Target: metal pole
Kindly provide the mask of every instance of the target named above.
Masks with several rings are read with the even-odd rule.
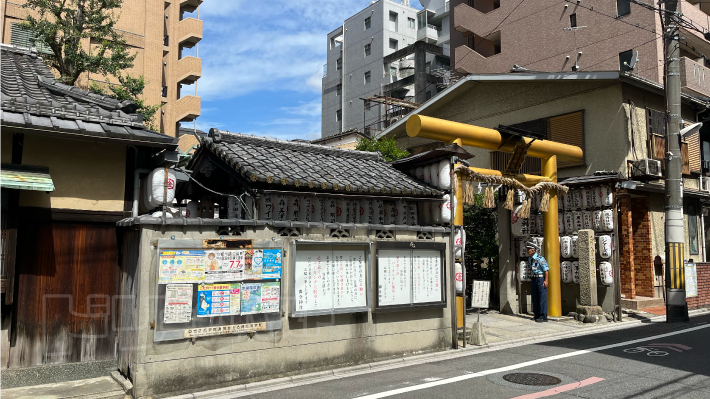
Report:
[[[682,159],[680,147],[681,101],[679,34],[677,21],[680,17],[677,0],[667,0],[665,17],[667,30],[663,33],[666,41],[667,66],[666,89],[667,121],[666,150],[665,159],[666,165],[665,188],[666,199],[665,208],[665,250],[667,267],[666,285],[667,299],[666,306],[667,322],[673,322],[688,321],[684,276],[684,241]]]

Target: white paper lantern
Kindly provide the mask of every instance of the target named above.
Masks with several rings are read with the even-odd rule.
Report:
[[[185,217],[188,218],[196,218],[201,216],[200,211],[199,202],[197,201],[191,201],[187,204],[186,209]]]
[[[458,228],[455,235],[455,258],[460,259],[463,257],[463,253],[465,253],[465,246],[466,234],[464,229]]]
[[[577,237],[576,235],[571,237],[571,246],[572,258],[579,258],[578,249],[578,235]]]
[[[166,191],[164,186],[166,185],[165,179],[166,175],[165,169],[161,167],[153,170],[148,176],[148,180],[151,185],[151,202],[154,208],[164,203],[164,195]],[[167,198],[165,199],[165,203],[172,204],[174,198],[176,181],[175,173],[173,169],[168,169],[167,176]]]
[[[614,226],[613,215],[611,210],[604,210],[602,213],[602,224],[604,231],[610,232],[614,230]]]
[[[574,189],[573,191],[572,189],[573,207],[575,209],[581,209],[582,207],[582,190],[580,189]]]
[[[529,225],[528,219],[518,217],[518,213],[522,207],[522,205],[517,205],[511,213],[511,233],[516,237],[527,237],[529,234]]]
[[[595,186],[593,189],[593,197],[592,199],[593,207],[598,208],[602,206],[602,187],[600,186]]]
[[[396,203],[393,201],[387,201],[384,203],[385,209],[385,224],[390,225],[396,224],[397,210]]]
[[[408,206],[406,202],[401,200],[397,200],[395,204],[396,208],[395,219],[395,224],[400,225],[407,225],[409,224],[407,215],[408,211]]]
[[[451,223],[452,216],[452,210],[455,209],[456,204],[455,203],[455,196],[453,199],[453,203],[450,199],[450,194],[445,194],[443,198],[444,200],[443,204],[441,208],[442,211],[441,216],[441,222],[446,225]]]
[[[300,196],[288,196],[288,220],[295,221],[299,221],[301,212]]]
[[[325,210],[326,210],[324,222],[329,223],[334,223],[338,222],[338,208],[337,203],[338,201],[334,198],[326,198],[326,205]]]
[[[611,206],[613,203],[613,192],[610,186],[602,186],[602,205],[605,206]]]
[[[375,224],[384,225],[385,223],[386,217],[385,206],[383,200],[375,200],[375,213],[374,220]]]
[[[566,258],[571,258],[572,256],[571,243],[571,237],[567,236],[564,236],[560,237],[560,253],[561,257]]]
[[[577,261],[573,261],[572,264],[572,269],[573,283],[578,284],[579,284],[579,262]]]
[[[442,189],[451,189],[451,166],[450,161],[446,160],[442,160],[439,164],[439,187]]]
[[[593,212],[591,211],[583,211],[582,214],[583,224],[583,228],[586,229],[593,229]]]
[[[573,210],[574,209],[573,200],[573,192],[574,191],[570,190],[564,195],[564,207],[565,211]]]
[[[519,257],[522,258],[528,257],[526,245],[527,244],[526,240],[522,240],[518,241],[519,245],[518,244]]]
[[[569,261],[565,261],[561,262],[561,279],[564,283],[568,283],[568,284],[573,282],[572,269],[572,263]]]
[[[612,286],[614,278],[613,277],[613,268],[610,262],[600,262],[600,276],[602,284],[606,286]]]
[[[536,222],[536,230],[537,230],[539,234],[544,234],[544,218],[542,214],[539,214],[535,216]]]
[[[527,262],[525,261],[520,261],[518,267],[519,276],[521,281],[526,282],[532,281],[531,280],[531,269]]]
[[[422,166],[416,168],[416,175],[417,179],[422,180],[423,182],[424,178],[424,170]]]
[[[288,214],[288,201],[285,195],[272,195],[273,207],[273,220],[279,221],[283,221],[287,220]]]
[[[602,235],[598,237],[599,253],[601,257],[607,259],[612,256],[612,243],[611,236],[607,235]]]
[[[463,291],[463,271],[462,264],[458,262],[455,262],[455,286],[457,293],[462,293]]]
[[[565,233],[564,213],[560,212],[559,214],[558,212],[558,234],[560,235]]]
[[[538,238],[535,238],[535,243],[538,247],[537,253],[541,256],[545,256],[544,247],[544,238],[540,237],[536,237]]]
[[[418,214],[418,210],[417,203],[415,202],[409,202],[407,203],[408,209],[407,216],[409,224],[409,225],[414,226],[415,226],[419,225]]]
[[[602,220],[602,211],[600,210],[594,210],[592,216],[592,227],[595,232],[601,232],[603,231]]]
[[[572,211],[568,211],[564,213],[564,219],[565,233],[567,234],[571,234],[575,231],[574,226],[574,216]]]
[[[423,179],[425,183],[431,185],[431,168],[427,165],[422,167]]]
[[[429,166],[430,170],[430,174],[431,184],[434,188],[439,186],[439,163],[434,163]]]
[[[583,208],[589,210],[593,209],[594,205],[593,204],[593,189],[590,187],[585,187],[587,188],[583,188],[582,194],[583,200]]]
[[[558,198],[558,211],[561,211],[565,209],[565,205],[564,207],[565,202],[565,198],[566,194],[560,191],[557,196]]]
[[[351,199],[350,202],[350,223],[354,223],[355,224],[360,223],[360,201],[355,199]]]
[[[580,230],[583,229],[583,216],[581,211],[575,211],[573,212],[574,230],[575,232]]]

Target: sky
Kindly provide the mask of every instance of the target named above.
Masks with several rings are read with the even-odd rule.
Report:
[[[199,44],[199,56],[202,60],[202,76],[197,82],[197,92],[201,99],[201,115],[197,120],[197,128],[206,131],[213,127],[225,130],[288,140],[297,139],[313,140],[321,136],[321,98],[322,66],[326,62],[327,34],[342,25],[343,21],[369,5],[370,0],[264,0],[256,1],[234,0],[206,0],[201,4],[199,18],[203,20],[203,37]],[[183,89],[183,94],[194,90],[189,85]],[[421,8],[416,0],[411,5]],[[192,127],[194,123],[190,122],[183,125]]]

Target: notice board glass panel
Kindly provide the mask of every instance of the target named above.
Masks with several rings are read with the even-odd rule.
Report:
[[[362,242],[343,243],[339,242],[327,242],[297,241],[293,244],[292,285],[293,298],[290,317],[297,317],[341,313],[347,313],[368,311],[370,291],[369,287],[370,243]]]
[[[159,239],[157,251],[158,257],[157,271],[154,342],[261,331],[279,330],[282,326],[281,318],[282,298],[281,275],[282,241],[261,241],[239,240],[241,248],[211,248],[204,240],[175,240]]]
[[[411,310],[425,308],[442,308],[446,306],[445,283],[445,251],[446,247],[445,243],[397,242],[378,242],[376,251],[377,265],[377,283],[378,291],[376,311],[385,311]]]

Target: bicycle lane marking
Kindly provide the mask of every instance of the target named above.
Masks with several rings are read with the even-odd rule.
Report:
[[[603,346],[556,355],[503,367],[454,377],[431,382],[377,393],[358,397],[355,399],[377,399],[405,393],[434,387],[458,382],[497,373],[510,371],[535,365],[552,361],[606,350],[658,339],[700,330],[710,328],[710,324],[706,324],[686,329],[662,334]]]

